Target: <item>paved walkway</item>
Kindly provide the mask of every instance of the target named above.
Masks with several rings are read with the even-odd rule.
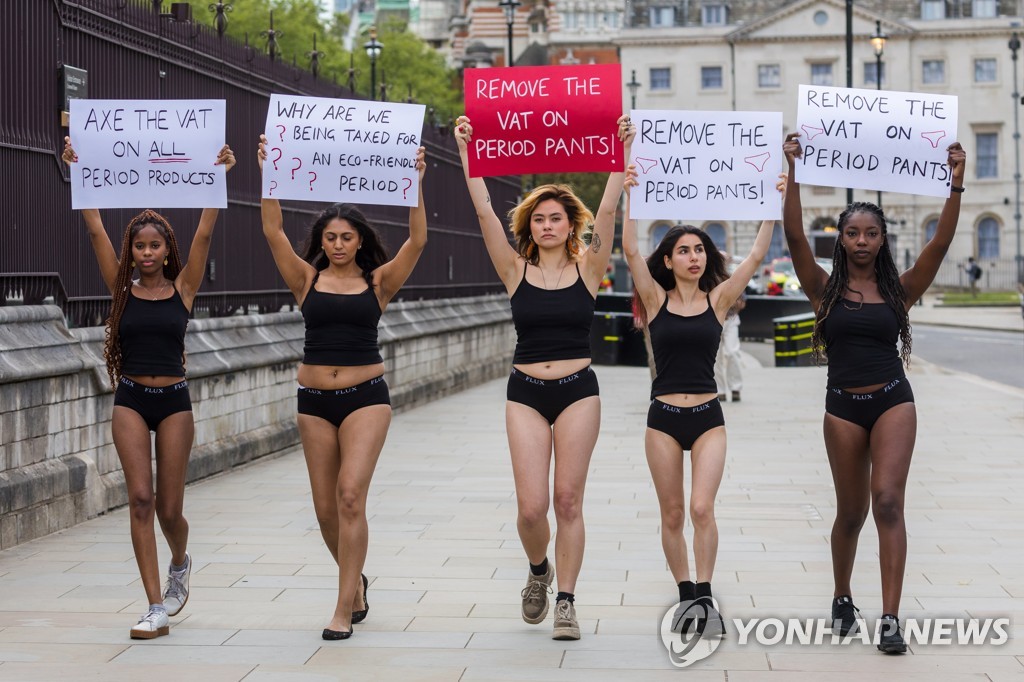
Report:
[[[316,529],[303,460],[298,451],[190,486],[185,497],[195,566],[192,597],[168,636],[148,642],[130,641],[127,631],[145,607],[122,510],[0,553],[0,680],[393,680],[675,680],[732,682],[889,679],[928,681],[1023,679],[1024,640],[1016,638],[1001,646],[913,646],[911,655],[888,658],[865,646],[740,645],[733,635],[711,656],[683,672],[672,667],[658,634],[660,619],[674,601],[675,587],[662,556],[656,501],[641,446],[648,380],[645,368],[600,368],[605,411],[587,493],[588,546],[576,600],[584,638],[577,643],[550,640],[551,617],[541,626],[527,626],[518,615],[526,568],[515,530],[515,505],[503,425],[503,381],[492,382],[397,416],[370,493],[369,617],[349,641],[326,643],[318,637],[333,608],[336,571]],[[901,616],[1024,616],[1024,512],[1019,497],[1024,485],[1024,391],[918,364],[911,375],[919,406],[920,428],[907,505],[910,549]],[[835,504],[821,437],[824,370],[750,367],[742,403],[725,405],[730,432],[729,460],[717,508],[721,538],[714,588],[728,617],[825,617],[832,597],[828,540]],[[854,586],[857,602],[871,622],[880,615],[877,540],[870,520],[864,532]]]
[[[910,311],[911,323],[916,324],[930,324],[935,325],[1011,331],[1019,332],[1024,331],[1024,317],[1020,306],[986,307],[963,306],[959,307],[943,307],[939,295],[929,294],[922,299],[922,305],[916,306]]]

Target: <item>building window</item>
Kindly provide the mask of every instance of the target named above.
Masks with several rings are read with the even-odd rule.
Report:
[[[605,26],[612,29],[619,29],[619,14],[615,12],[609,12],[605,14]]]
[[[976,136],[976,147],[977,151],[976,168],[976,178],[994,178],[998,177],[997,133],[978,133]]]
[[[933,239],[937,229],[938,220],[934,218],[927,221],[925,225],[925,245]]]
[[[833,65],[830,63],[822,64],[811,64],[811,84],[819,86],[831,86],[834,84],[833,80]]]
[[[996,58],[983,58],[974,60],[974,79],[976,83],[992,83],[996,82]]]
[[[719,89],[723,89],[723,71],[721,66],[706,66],[701,68],[701,87],[706,90]]]
[[[977,18],[993,18],[997,17],[997,0],[973,0],[972,5],[972,17]]]
[[[725,4],[707,4],[702,7],[702,24],[707,26],[714,25],[718,26],[727,24],[727,10]]]
[[[662,27],[673,26],[675,22],[675,9],[672,7],[649,7],[650,26],[655,27]]]
[[[671,69],[667,67],[661,68],[650,68],[650,91],[666,91],[671,89]]]
[[[922,82],[925,84],[943,84],[945,81],[945,75],[944,60],[924,60],[922,63]]]
[[[921,0],[921,19],[928,20],[933,20],[944,19],[946,16],[945,0]]]
[[[999,233],[999,226],[997,221],[991,217],[986,217],[979,222],[977,230],[977,251],[979,259],[998,259],[1000,256]]]
[[[763,64],[758,66],[758,86],[761,88],[777,88],[781,87],[781,68],[779,64]]]
[[[562,26],[563,30],[568,29],[578,29],[578,14],[575,12],[565,12],[563,15],[563,21]]]
[[[651,252],[655,251],[671,228],[670,225],[662,223],[663,224],[657,224],[652,227],[650,231],[650,248]]]
[[[726,231],[724,226],[719,223],[709,223],[704,228],[705,233],[708,235],[719,250],[725,251],[727,246],[726,237]]]
[[[781,224],[776,222],[773,231],[766,258],[769,262],[774,259],[783,257],[786,252],[786,245],[783,230]]]
[[[877,75],[879,65],[877,61],[864,62],[864,81],[866,86],[878,87],[879,81]],[[886,63],[882,61],[880,72],[882,85],[886,83]]]
[[[585,27],[588,29],[595,29],[597,26],[597,15],[592,11],[590,12],[586,12],[584,17],[585,21]]]
[[[829,15],[824,11],[820,10],[815,12],[813,16],[813,20],[816,25],[820,26],[824,26],[828,21]]]

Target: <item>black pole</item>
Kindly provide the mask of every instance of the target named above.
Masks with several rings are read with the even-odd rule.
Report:
[[[852,30],[853,18],[853,0],[846,0],[846,87],[853,88],[853,34]],[[846,193],[846,200],[848,205],[853,203],[853,188],[847,188]]]
[[[882,57],[881,53],[876,52],[876,89],[880,91],[881,89]],[[877,190],[877,204],[880,209],[882,208],[882,190]],[[876,32],[880,34],[880,29]],[[880,21],[876,23],[880,25]]]
[[[513,20],[510,19],[507,23],[508,49],[508,61],[507,66],[513,66]],[[509,16],[514,17],[514,14]]]
[[[376,96],[376,58],[371,58],[371,81],[370,100],[373,101],[377,99]]]

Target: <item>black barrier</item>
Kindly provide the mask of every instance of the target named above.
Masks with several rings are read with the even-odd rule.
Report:
[[[772,339],[774,335],[773,319],[781,317],[813,312],[808,299],[803,296],[760,296],[748,295],[746,299],[746,306],[740,314],[740,327],[739,332],[741,339],[762,340]]]
[[[775,367],[785,367],[812,366],[812,349],[811,341],[816,317],[812,312],[803,314],[774,318]]]
[[[633,322],[631,293],[598,293],[596,301],[594,318],[590,336],[593,364],[604,365],[647,366],[647,353],[642,332],[635,329]]]

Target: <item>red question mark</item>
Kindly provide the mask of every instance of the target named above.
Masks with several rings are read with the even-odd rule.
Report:
[[[313,191],[313,184],[316,180],[317,179],[317,175],[314,171],[310,171],[307,173],[313,177],[309,180],[310,187],[310,191]]]
[[[279,124],[275,126],[280,129],[279,137],[279,141],[283,141],[283,136],[285,132],[286,128],[284,125]]]
[[[277,162],[281,159],[283,153],[281,149],[276,147],[271,149],[271,151],[276,151],[279,153],[275,159],[271,159],[274,167],[274,170],[278,170]]]
[[[277,188],[278,184],[277,182],[272,180],[270,183],[269,191],[269,195],[272,196],[273,190]]]
[[[296,171],[302,167],[302,162],[300,161],[302,160],[297,157],[292,157],[292,160],[297,161],[298,165],[294,168],[292,170],[291,177],[294,181],[295,171]]]
[[[413,183],[412,179],[408,178],[403,179],[408,183],[403,189],[403,200],[407,199],[406,198],[406,194],[407,190],[411,187]]]

